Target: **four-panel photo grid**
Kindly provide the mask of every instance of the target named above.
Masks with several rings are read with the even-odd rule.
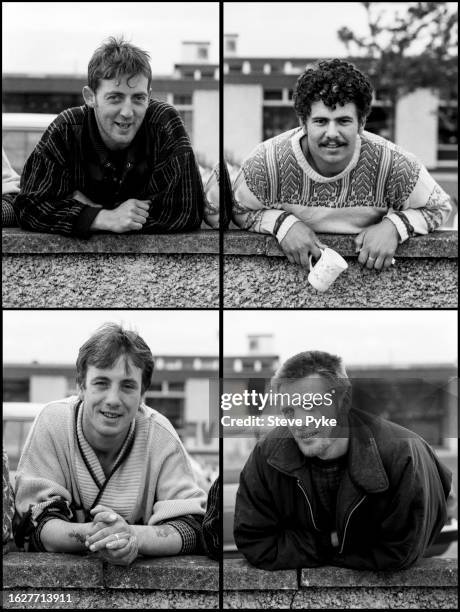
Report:
[[[457,609],[458,381],[457,375],[458,255],[458,172],[457,3],[449,2],[2,2],[2,42],[3,606],[7,609]]]

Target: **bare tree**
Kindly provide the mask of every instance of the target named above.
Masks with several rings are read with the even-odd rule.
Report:
[[[362,60],[378,93],[379,99],[389,102],[389,126],[392,140],[394,135],[396,101],[402,96],[419,88],[429,88],[439,91],[444,100],[453,101],[457,96],[457,80],[458,10],[451,7],[453,3],[441,2],[420,2],[392,3],[392,7],[399,4],[397,12],[390,11],[379,2],[361,2],[367,13],[368,33],[360,37],[347,27],[342,27],[337,33],[339,38],[345,45],[349,55]]]

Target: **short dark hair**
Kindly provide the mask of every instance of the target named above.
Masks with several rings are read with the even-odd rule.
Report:
[[[359,123],[363,125],[371,109],[373,89],[368,77],[359,70],[352,64],[344,60],[334,59],[321,61],[313,68],[306,69],[297,80],[293,95],[295,112],[304,124],[311,112],[311,106],[314,102],[321,101],[328,107],[335,111],[336,106],[352,102],[356,104]]]
[[[292,383],[313,374],[317,374],[325,377],[333,383],[345,389],[344,401],[342,403],[342,408],[346,413],[351,405],[351,385],[341,358],[335,355],[321,351],[305,351],[295,355],[282,364],[273,377],[271,382],[272,386],[275,390],[279,389],[281,384]]]
[[[109,37],[93,54],[88,65],[88,85],[95,93],[101,79],[118,79],[122,75],[129,75],[128,79],[140,74],[146,76],[148,80],[148,88],[150,88],[152,77],[149,54],[145,51],[134,45],[126,41],[122,38]]]
[[[100,368],[111,368],[121,356],[129,357],[135,366],[142,370],[142,394],[149,388],[154,368],[154,360],[150,349],[137,332],[126,330],[120,325],[116,323],[106,323],[99,328],[80,348],[76,364],[77,372],[76,379],[79,387],[84,388],[88,366],[92,365]]]

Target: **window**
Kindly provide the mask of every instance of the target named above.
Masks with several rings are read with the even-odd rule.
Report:
[[[291,106],[266,106],[263,110],[263,140],[273,137],[285,131],[298,127],[299,123],[296,114]]]
[[[264,90],[264,100],[270,101],[271,100],[282,100],[282,91],[281,89],[279,90]]]
[[[200,46],[202,47],[198,47],[197,52],[197,56],[199,59],[206,60],[208,59],[208,48],[204,46]]]
[[[236,41],[234,40],[227,40],[226,43],[226,51],[231,53],[236,51]]]
[[[174,94],[173,99],[173,104],[176,105],[192,105],[192,94]]]
[[[30,384],[28,379],[5,379],[3,382],[3,402],[29,402]]]
[[[147,405],[153,408],[170,420],[174,428],[179,430],[184,427],[184,398],[158,397],[149,397],[147,394],[145,401]]]

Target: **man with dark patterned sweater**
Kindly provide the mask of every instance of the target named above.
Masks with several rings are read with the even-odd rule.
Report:
[[[234,219],[239,226],[247,230],[275,235],[290,262],[307,266],[310,254],[318,258],[324,245],[315,232],[328,233],[356,234],[355,242],[361,265],[379,270],[390,266],[399,243],[414,235],[432,232],[445,221],[451,210],[450,199],[416,158],[382,137],[364,131],[365,121],[371,110],[372,87],[367,77],[348,62],[336,59],[320,62],[317,67],[305,71],[298,79],[294,93],[294,104],[301,126],[261,143],[245,161],[234,183]]]
[[[190,141],[178,112],[170,104],[150,99],[151,71],[148,53],[121,39],[110,38],[95,51],[88,65],[88,85],[83,88],[85,105],[63,111],[48,128],[26,163],[15,205],[20,224],[24,229],[86,237],[95,231],[161,233],[198,229],[202,220],[204,207],[203,186]]]

